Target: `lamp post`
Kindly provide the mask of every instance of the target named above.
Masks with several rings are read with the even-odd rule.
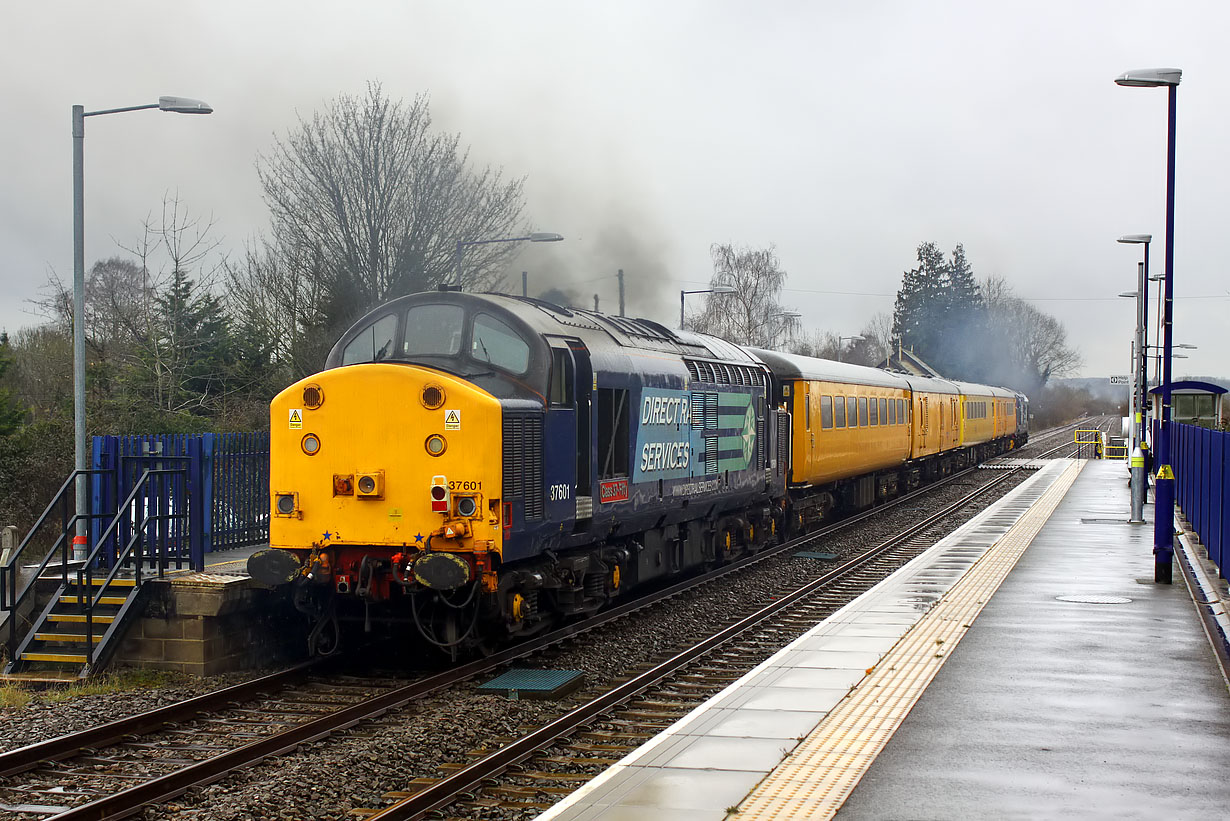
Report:
[[[1168,91],[1165,281],[1164,306],[1162,324],[1163,340],[1162,407],[1161,426],[1155,446],[1156,461],[1154,542],[1155,582],[1167,584],[1172,582],[1173,547],[1174,475],[1170,463],[1171,376],[1173,284],[1175,159],[1176,103],[1177,87],[1181,80],[1182,70],[1174,68],[1155,68],[1127,72],[1115,79],[1117,85],[1131,87],[1166,87]]]
[[[781,324],[779,328],[774,329],[771,347],[776,349],[778,334],[783,331],[787,331],[787,342],[789,339],[789,331],[793,322],[801,317],[801,313],[794,311],[782,311],[771,314],[772,318],[781,320]]]
[[[1120,237],[1117,242],[1127,244],[1144,244],[1144,259],[1138,266],[1138,291],[1134,295],[1137,299],[1137,324],[1135,340],[1135,350],[1137,358],[1133,360],[1134,388],[1133,398],[1134,410],[1131,420],[1133,435],[1132,444],[1134,448],[1147,440],[1147,410],[1145,398],[1147,391],[1147,360],[1145,349],[1147,338],[1148,308],[1149,253],[1152,236],[1148,234],[1133,234]]]
[[[689,294],[714,293],[719,294],[727,294],[734,293],[738,290],[732,286],[726,285],[717,285],[712,288],[693,290],[680,290],[680,315],[679,328],[683,331],[685,318],[684,314],[685,302],[685,296]]]
[[[455,283],[454,290],[461,290],[461,281],[463,249],[468,246],[487,244],[520,242],[524,241],[535,242],[556,242],[561,241],[565,238],[558,233],[540,232],[534,232],[525,236],[506,238],[475,240],[457,240],[455,248]]]
[[[1131,369],[1132,375],[1129,404],[1130,471],[1131,509],[1129,524],[1144,524],[1143,511],[1146,483],[1142,420],[1144,416],[1142,370],[1145,359],[1143,347],[1144,342],[1141,315],[1145,303],[1142,290],[1119,293],[1119,297],[1136,299],[1137,303],[1137,323],[1131,346]],[[1144,281],[1144,263],[1139,263],[1141,287]]]
[[[847,337],[839,336],[839,343],[837,351],[837,361],[840,362],[841,360],[842,344],[846,341],[861,341],[865,339],[865,337],[861,335],[855,335]]]
[[[72,542],[74,559],[81,560],[86,557],[88,509],[86,472],[89,468],[86,444],[85,336],[84,319],[85,284],[84,245],[84,119],[88,117],[150,109],[186,114],[210,114],[214,109],[200,100],[162,95],[156,103],[87,112],[82,105],[73,105],[71,109],[73,149],[74,271],[73,334],[74,438],[76,478],[76,527]]]

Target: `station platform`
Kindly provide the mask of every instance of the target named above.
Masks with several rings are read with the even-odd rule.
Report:
[[[1056,460],[902,569],[830,617],[546,813],[543,821],[658,819],[685,821],[740,819],[1171,818],[1224,817],[1230,800],[1230,694],[1176,555],[1175,584],[1153,583],[1151,504],[1144,525],[1130,525],[1126,470],[1121,462]],[[1206,588],[1196,594],[1203,601],[1224,595]]]

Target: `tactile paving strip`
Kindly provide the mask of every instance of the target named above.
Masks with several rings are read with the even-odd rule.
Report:
[[[797,748],[739,804],[739,821],[829,819],[835,814],[904,719],[969,627],[1063,498],[1085,463],[1074,460],[1030,509],[911,630]]]

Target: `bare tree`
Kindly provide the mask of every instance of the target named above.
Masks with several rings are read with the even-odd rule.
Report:
[[[780,303],[780,296],[788,274],[781,268],[774,246],[761,249],[737,248],[731,244],[713,244],[711,250],[714,266],[710,287],[716,289],[734,289],[730,293],[708,293],[704,308],[686,323],[689,328],[719,336],[734,342],[767,348],[781,347],[788,344],[797,327],[798,315],[786,310]]]
[[[892,334],[893,320],[891,315],[883,311],[872,316],[863,327],[859,334],[863,337],[870,364],[879,364],[885,361],[893,352],[895,347]]]
[[[983,350],[988,378],[1032,393],[1044,387],[1051,378],[1067,375],[1081,364],[1080,354],[1067,344],[1065,327],[1055,318],[1012,294],[1012,288],[999,278],[988,278],[981,287],[988,314],[989,338]]]
[[[369,83],[365,97],[343,95],[275,143],[269,154],[258,158],[258,174],[272,215],[274,240],[269,246],[277,251],[289,276],[321,278],[325,292],[315,306],[338,331],[364,311],[386,299],[453,281],[456,241],[510,237],[516,233],[524,207],[522,179],[505,180],[500,169],[473,169],[457,134],[433,133],[428,98],[420,95],[409,105],[388,99],[378,83]],[[466,248],[461,283],[470,288],[492,288],[514,248],[509,244],[487,244]]]

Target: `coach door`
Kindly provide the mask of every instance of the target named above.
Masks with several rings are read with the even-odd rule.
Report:
[[[549,339],[551,354],[551,373],[548,391],[544,480],[546,485],[547,516],[557,521],[589,520],[592,510],[591,487],[591,435],[590,404],[592,377],[587,350],[580,341],[571,339]]]

